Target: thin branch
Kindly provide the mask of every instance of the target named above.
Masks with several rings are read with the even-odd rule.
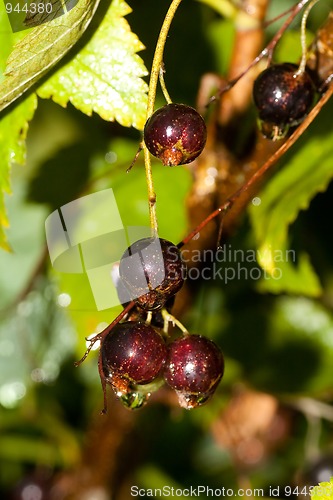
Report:
[[[331,85],[315,106],[300,125],[288,139],[253,175],[253,176],[236,191],[221,205],[206,218],[181,241],[177,247],[181,247],[187,243],[207,225],[208,223],[221,214],[223,219],[232,206],[237,200],[244,193],[251,187],[257,183],[263,176],[286,152],[299,138],[319,113],[322,108],[329,100],[333,93],[333,85]]]

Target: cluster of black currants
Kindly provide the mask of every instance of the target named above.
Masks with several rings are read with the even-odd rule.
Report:
[[[169,321],[176,320],[168,313],[169,305],[184,283],[185,269],[179,248],[167,240],[158,238],[145,238],[136,242],[127,249],[120,260],[119,273],[120,296],[135,305],[124,319],[116,324],[102,337],[99,358],[99,370],[105,396],[106,385],[110,385],[117,396],[127,408],[134,409],[142,407],[153,393],[165,382],[176,392],[180,406],[187,409],[198,407],[210,399],[222,378],[224,370],[224,360],[221,351],[214,342],[201,335],[189,334],[184,328],[180,329],[180,334],[174,338],[169,338],[168,327]]]
[[[106,386],[110,385],[116,394],[126,407],[133,409],[142,407],[153,393],[165,382],[176,391],[180,406],[189,409],[199,406],[209,400],[214,393],[223,375],[224,369],[223,355],[215,343],[203,336],[190,334],[170,313],[170,307],[176,294],[184,283],[185,269],[179,248],[169,241],[158,238],[145,238],[136,242],[126,250],[120,261],[119,270],[118,293],[120,300],[125,307],[124,313],[92,341],[100,340],[99,371],[103,388],[106,408]],[[270,65],[254,82],[253,93],[254,102],[258,110],[260,131],[268,138],[274,140],[284,137],[290,129],[302,122],[314,103],[315,87],[306,70],[300,72],[296,65],[289,63]],[[195,109],[187,105],[170,103],[157,110],[147,121],[144,130],[144,142],[150,153],[161,160],[164,165],[171,166],[188,164],[198,157],[205,147],[207,132],[204,120]],[[170,321],[180,325],[180,335],[174,339],[169,337],[168,326]]]

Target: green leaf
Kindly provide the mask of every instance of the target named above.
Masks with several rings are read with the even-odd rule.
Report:
[[[26,200],[27,192],[27,181],[25,177],[18,175],[23,171],[19,167],[14,168],[13,183],[13,189],[15,196],[7,197],[9,198],[6,205],[11,223],[11,227],[8,231],[8,238],[13,251],[9,253],[1,252],[0,263],[0,287],[1,307],[5,308],[10,306],[27,285],[31,275],[31,270],[36,268],[41,257],[45,243],[44,224],[47,214],[45,206],[34,204],[28,204]]]
[[[7,15],[3,5],[0,3],[0,45],[1,49],[0,54],[0,82],[4,79],[3,74],[5,67],[6,60],[11,52],[13,43],[13,35]]]
[[[78,109],[89,116],[95,111],[106,121],[117,121],[124,126],[132,126],[142,130],[145,122],[147,99],[147,84],[140,78],[148,74],[142,60],[136,53],[144,47],[137,37],[132,33],[128,24],[124,18],[131,10],[123,0],[113,0],[101,24],[95,34],[87,44],[68,64],[63,67],[38,89],[38,96],[45,98],[51,98],[60,105],[65,107],[69,101]]]
[[[85,31],[91,20],[100,0],[80,0],[74,8],[64,15],[43,24],[39,26],[26,31],[26,35],[16,44],[8,59],[5,73],[6,77],[0,85],[0,111],[6,107],[20,96],[27,90],[64,56],[77,41]]]
[[[0,159],[0,247],[9,250],[9,248],[4,231],[4,227],[8,226],[8,222],[5,210],[4,201],[4,193],[10,193],[10,167],[13,160],[19,163],[19,159],[25,154],[24,145],[24,141],[22,137],[18,137],[18,133],[22,130],[22,125],[27,123],[24,116],[23,105],[16,111],[15,115],[6,115],[0,122],[0,150],[1,154]],[[0,4],[0,44],[1,48],[0,57],[0,81],[3,80],[3,73],[6,64],[6,60],[12,49],[14,39],[15,35],[12,33],[9,21],[3,4]]]
[[[315,300],[307,297],[282,296],[276,299],[274,307],[274,313],[269,316],[267,327],[269,335],[267,358],[257,370],[256,378],[265,382],[265,388],[270,387],[270,390],[288,393],[297,393],[309,396],[320,397],[331,387],[331,376],[333,357],[333,348],[330,340],[333,324],[333,318],[332,313]],[[280,373],[282,364],[284,368],[284,373]]]
[[[311,499],[314,500],[332,500],[333,498],[333,478],[331,478],[329,482],[322,482],[317,486],[315,486],[311,492]]]
[[[227,366],[231,359],[238,364],[233,367],[236,380],[242,380],[255,389],[293,399],[296,396],[324,399],[332,386],[333,345],[332,341],[333,317],[332,312],[315,299],[307,297],[282,295],[276,296],[267,294],[259,297],[250,290],[251,284],[247,282],[248,287],[234,300],[227,299],[226,306],[221,313],[221,327],[216,320],[214,325],[211,321],[209,334],[223,349]],[[209,300],[215,289],[204,299]],[[207,315],[209,311],[207,305],[203,311]],[[196,333],[204,330],[195,328]],[[231,379],[229,374],[225,384]],[[232,295],[236,293],[230,289]],[[238,366],[242,372],[240,376]]]
[[[221,75],[227,75],[232,54],[233,43],[235,31],[235,26],[232,20],[224,19],[216,19],[210,26],[210,28],[207,32],[207,36],[211,46],[211,49],[214,54],[217,67]]]
[[[282,167],[270,180],[259,195],[262,203],[251,206],[249,211],[258,247],[258,262],[272,279],[267,279],[260,284],[261,289],[275,293],[284,292],[304,294],[310,296],[318,296],[321,292],[321,286],[305,251],[300,253],[293,259],[287,259],[288,239],[288,227],[297,217],[300,211],[308,208],[312,199],[316,194],[325,190],[333,175],[331,159],[333,152],[333,144],[330,129],[332,110],[332,104],[330,103],[322,110],[320,115],[302,136],[294,148],[285,155]]]
[[[4,227],[8,226],[8,222],[5,209],[4,195],[11,192],[10,185],[10,169],[13,162],[17,163],[21,165],[25,164],[26,150],[26,146],[25,141],[28,129],[28,123],[33,117],[37,104],[36,94],[32,94],[21,103],[11,112],[5,115],[0,121],[0,247],[8,250],[9,248],[4,231]]]
[[[217,11],[221,16],[228,18],[234,19],[236,16],[238,11],[237,10],[236,6],[229,0],[198,0],[205,4],[209,6],[213,9]]]
[[[295,251],[288,248],[287,239],[285,244],[279,248],[263,245],[258,252],[258,262],[265,269],[264,279],[258,282],[258,290],[263,292],[280,293],[284,292],[302,294],[309,296],[318,297],[321,293],[321,285],[309,258],[306,252],[300,252],[296,255]]]

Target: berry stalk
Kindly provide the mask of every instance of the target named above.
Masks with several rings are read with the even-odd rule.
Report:
[[[154,112],[157,85],[163,61],[163,54],[167,36],[176,11],[182,0],[173,0],[164,19],[156,46],[151,70],[148,94],[148,100],[146,118],[147,121]],[[151,160],[149,152],[144,143],[143,147],[144,151],[144,157],[148,195],[149,205],[150,223],[153,235],[156,236],[158,231],[158,225],[156,213],[156,196],[153,182]]]
[[[309,14],[312,9],[312,7],[320,0],[312,0],[308,6],[307,7],[303,15],[301,25],[301,40],[302,52],[302,56],[298,71],[297,71],[296,75],[300,75],[300,74],[304,73],[306,65],[307,55],[306,31],[306,25]]]

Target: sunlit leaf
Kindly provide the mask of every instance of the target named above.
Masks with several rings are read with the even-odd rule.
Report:
[[[0,121],[0,246],[8,249],[8,245],[6,239],[3,228],[8,226],[8,222],[5,209],[4,198],[4,193],[10,193],[10,167],[14,162],[22,165],[25,163],[26,149],[25,141],[28,129],[28,124],[34,114],[37,104],[36,94],[32,94],[21,103],[11,112],[5,115]]]
[[[0,264],[0,309],[8,307],[22,291],[26,286],[32,271],[37,264],[43,251],[43,246],[45,241],[43,227],[46,216],[45,207],[36,204],[32,205],[27,204],[25,200],[26,192],[26,187],[24,182],[14,179],[13,188],[15,192],[15,196],[10,196],[6,205],[12,226],[8,229],[8,238],[12,251],[7,253],[1,251]]]
[[[117,121],[124,126],[133,126],[141,130],[144,126],[147,101],[147,85],[142,79],[147,73],[142,60],[136,53],[144,48],[138,38],[132,33],[124,16],[132,11],[123,0],[113,0],[101,24],[95,34],[83,49],[66,65],[62,68],[38,89],[38,95],[44,98],[52,97],[54,101],[63,106],[70,102],[78,109],[90,116],[94,111],[104,119],[110,121]]]
[[[28,89],[65,55],[85,31],[91,20],[100,0],[80,0],[76,6],[71,10],[63,15],[41,25],[26,31],[26,35],[16,44],[8,59],[5,73],[6,77],[2,82],[0,86],[0,111],[6,107]]]

